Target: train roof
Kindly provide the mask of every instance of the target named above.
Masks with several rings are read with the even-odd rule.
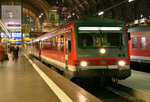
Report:
[[[78,24],[82,23],[86,24],[87,23],[91,23],[102,24],[106,24],[107,23],[112,24],[116,23],[119,24],[117,23],[124,24],[124,21],[114,19],[110,18],[106,18],[96,17],[88,17],[86,18],[81,18],[73,21],[74,23],[78,23]]]
[[[150,26],[140,26],[136,27],[130,28],[129,27],[128,32],[132,33],[130,32],[139,32],[146,31],[150,31]]]
[[[42,35],[34,40],[32,41],[39,41],[39,40],[48,38],[52,33],[57,32],[57,30],[66,25],[73,22],[78,25],[91,25],[92,24],[93,26],[93,23],[96,27],[96,25],[99,26],[104,24],[108,24],[113,26],[114,25],[120,25],[125,24],[124,21],[114,19],[110,18],[106,18],[96,17],[88,17],[86,18],[82,18],[75,20],[71,22],[69,22],[60,26],[60,27],[53,31],[49,33]]]

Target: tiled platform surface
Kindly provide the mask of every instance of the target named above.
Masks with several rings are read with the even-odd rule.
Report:
[[[9,61],[5,61],[1,63],[0,64],[0,102],[60,102],[60,101],[56,95],[53,92],[47,85],[44,81],[34,69],[27,59],[23,56],[21,56],[16,60],[12,61],[12,56],[13,55],[9,54]]]

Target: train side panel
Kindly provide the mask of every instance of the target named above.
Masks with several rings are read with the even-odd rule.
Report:
[[[137,29],[135,28],[136,30],[135,31],[130,33],[131,35],[130,47],[131,61],[140,62],[146,63],[150,63],[149,61],[150,59],[150,52],[149,54],[150,50],[150,31],[146,30],[148,29],[143,29],[144,27],[139,28],[138,26]],[[137,30],[139,29],[140,31]]]

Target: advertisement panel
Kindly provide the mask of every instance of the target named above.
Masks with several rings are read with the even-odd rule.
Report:
[[[9,30],[21,30],[21,6],[19,5],[20,6],[16,5],[18,6],[12,5],[2,5],[2,20],[4,24],[7,28]]]

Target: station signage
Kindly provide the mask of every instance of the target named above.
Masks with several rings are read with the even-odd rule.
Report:
[[[14,38],[21,38],[22,36],[21,32],[10,32],[10,39],[11,37]],[[7,37],[6,34],[7,33],[1,33],[1,37]]]
[[[16,5],[2,5],[2,17],[1,17],[4,24],[8,30],[21,30],[21,6],[20,5],[14,6]]]

